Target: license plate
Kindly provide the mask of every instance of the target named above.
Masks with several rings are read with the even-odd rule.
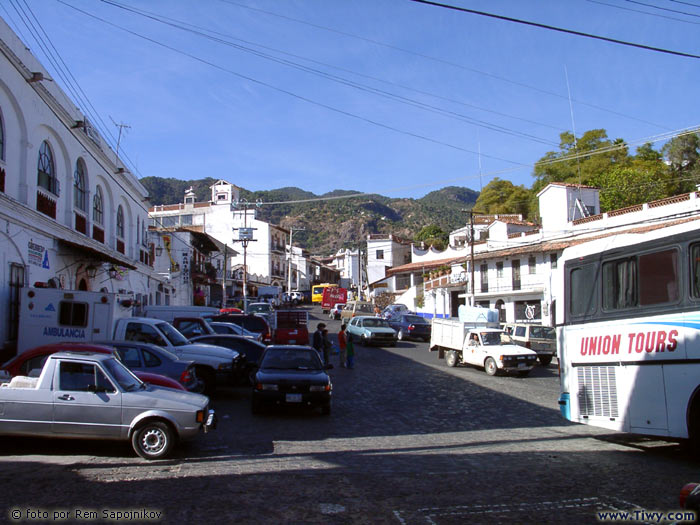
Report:
[[[290,393],[286,394],[286,402],[291,403],[298,403],[302,402],[302,394],[288,394]]]
[[[288,340],[288,344],[296,344],[296,340],[290,339],[292,340]]]

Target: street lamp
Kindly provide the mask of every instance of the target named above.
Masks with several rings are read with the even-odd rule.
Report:
[[[93,264],[91,264],[86,267],[86,274],[88,278],[93,279],[96,277],[98,268]]]

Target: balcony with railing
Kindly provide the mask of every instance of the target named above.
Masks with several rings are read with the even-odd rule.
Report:
[[[57,201],[56,196],[54,196],[40,188],[37,191],[37,211],[54,219],[56,219]]]
[[[87,218],[83,215],[79,213],[75,212],[74,214],[75,228],[76,231],[85,235],[89,234],[88,233],[88,229]]]

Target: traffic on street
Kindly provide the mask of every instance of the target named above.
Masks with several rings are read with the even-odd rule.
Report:
[[[679,490],[697,477],[698,462],[690,457],[682,444],[573,424],[561,417],[557,402],[559,387],[557,362],[535,366],[526,378],[511,374],[490,376],[482,369],[465,365],[448,367],[425,342],[400,340],[393,346],[355,346],[355,368],[341,368],[338,354],[331,350],[332,412],[327,416],[315,408],[251,408],[253,390],[250,386],[220,387],[210,401],[219,418],[217,430],[180,444],[169,460],[146,462],[132,454],[127,443],[4,437],[1,459],[7,511],[20,510],[23,521],[31,521],[29,512],[93,512],[139,510],[160,514],[162,522],[201,520],[240,522],[369,523],[593,523],[605,512],[677,511]],[[342,321],[328,318],[318,306],[296,306],[309,314],[309,333],[324,322],[334,343]]]

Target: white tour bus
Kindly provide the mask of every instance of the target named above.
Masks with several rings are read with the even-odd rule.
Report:
[[[690,438],[694,449],[700,448],[700,220],[696,217],[677,220],[672,226],[651,223],[637,233],[625,233],[604,237],[565,249],[560,260],[564,301],[556,303],[558,353],[560,364],[561,393],[559,402],[562,415],[571,421],[632,433],[677,438]]]

